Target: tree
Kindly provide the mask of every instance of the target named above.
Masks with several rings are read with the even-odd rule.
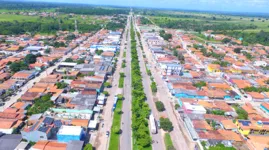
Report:
[[[64,62],[73,62],[73,59],[71,58],[66,58]]]
[[[109,96],[109,92],[107,91],[103,91],[103,93],[105,96]]]
[[[47,48],[45,51],[46,54],[50,54],[51,50],[50,48]]]
[[[234,51],[236,53],[241,53],[242,48],[235,48]]]
[[[173,130],[173,126],[171,121],[167,118],[165,118],[161,117],[160,120],[160,126],[164,131],[168,131],[169,132]]]
[[[110,82],[106,82],[105,81],[104,86],[108,88],[111,87],[111,83]]]
[[[160,101],[156,101],[158,102],[155,102],[156,107],[159,112],[166,110],[165,109],[164,104]]]
[[[231,42],[231,39],[227,38],[224,38],[222,41],[222,43],[228,44],[227,43]]]
[[[58,89],[63,89],[67,87],[69,85],[67,83],[63,82],[57,82],[56,85]]]
[[[11,63],[9,67],[12,72],[15,73],[22,70],[27,70],[28,68],[27,64],[25,62],[21,61],[19,62],[15,62]]]
[[[152,92],[155,93],[157,92],[157,87],[156,82],[152,82],[151,85]]]
[[[89,143],[87,144],[86,144],[83,150],[93,150],[93,148],[91,144]]]
[[[192,85],[194,86],[198,88],[199,88],[203,87],[207,85],[206,82],[202,81],[200,81]]]
[[[98,55],[101,55],[103,52],[103,50],[96,50],[96,52],[94,52]]]
[[[84,64],[85,62],[85,60],[83,59],[79,59],[75,62],[78,64]]]
[[[25,58],[24,57],[24,61],[28,64],[32,64],[36,62],[36,55],[31,54],[27,54]]]
[[[121,94],[118,94],[117,96],[118,100],[123,100],[124,98],[125,97]]]
[[[176,110],[181,106],[179,104],[175,104],[175,108]]]
[[[94,76],[95,74],[95,72],[91,71],[93,72],[89,72],[88,75],[90,76]]]

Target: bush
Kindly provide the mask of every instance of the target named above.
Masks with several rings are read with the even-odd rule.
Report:
[[[103,93],[105,96],[109,96],[109,92],[107,91],[103,91]]]
[[[160,126],[164,131],[168,131],[169,132],[173,130],[173,126],[171,121],[167,118],[162,118],[161,116],[160,121]]]
[[[89,143],[87,144],[86,144],[83,150],[93,150],[93,148],[91,144]]]
[[[152,82],[151,85],[152,92],[155,93],[157,92],[157,87],[156,82]]]
[[[160,101],[156,101],[158,102],[155,102],[156,107],[159,112],[166,110],[165,109],[164,104]]]
[[[106,82],[105,81],[104,86],[108,88],[112,86],[111,85],[110,82]]]
[[[175,104],[175,108],[176,110],[181,106],[179,104]]]

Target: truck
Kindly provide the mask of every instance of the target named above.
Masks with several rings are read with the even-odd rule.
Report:
[[[118,98],[117,96],[114,96],[114,99],[112,111],[116,110],[115,109],[117,104]]]
[[[154,116],[153,116],[151,113],[149,117],[150,123],[150,129],[152,134],[156,134],[157,132],[156,124]]]

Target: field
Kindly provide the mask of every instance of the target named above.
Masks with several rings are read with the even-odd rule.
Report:
[[[237,24],[248,25],[252,24],[258,27],[255,29],[247,29],[243,31],[246,32],[259,32],[260,30],[269,31],[269,22],[268,18],[255,17],[237,16],[226,15],[216,14],[201,13],[191,12],[187,12],[167,11],[159,11],[161,12],[157,12],[155,16],[146,16],[149,18],[153,21],[157,23],[160,22],[167,21],[168,19],[174,21],[178,21],[180,20],[185,21],[187,20],[192,21],[194,20],[198,22],[205,22],[209,24],[214,24],[223,23],[234,24],[239,25]],[[240,31],[242,30],[237,30]]]
[[[74,23],[75,19],[76,20],[81,23],[98,23],[96,24],[102,23],[104,24],[108,22],[108,20],[106,19],[101,19],[95,16],[87,15],[82,15],[84,16],[78,15],[71,16],[63,14],[62,14],[56,17],[58,18],[48,17],[30,16],[23,15],[7,14],[0,14],[0,22],[4,21],[13,22],[11,21],[26,22],[53,22],[58,19],[60,19],[64,22],[69,23]]]

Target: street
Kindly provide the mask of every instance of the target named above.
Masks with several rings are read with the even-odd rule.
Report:
[[[150,67],[150,70],[156,82],[158,91],[157,94],[158,99],[164,103],[166,109],[167,117],[169,118],[173,125],[174,129],[170,133],[174,146],[177,150],[186,150],[193,149],[195,145],[188,136],[188,134],[184,126],[184,124],[182,120],[174,113],[174,107],[171,106],[172,98],[169,96],[171,95],[168,90],[168,89],[163,80],[162,80],[159,72],[154,69],[156,68]],[[143,48],[150,64],[150,66],[155,66],[152,56],[143,38],[141,38],[142,42]],[[139,56],[141,61],[143,61],[143,58],[141,54]],[[136,28],[138,28],[137,25]]]
[[[147,103],[148,103],[153,115],[156,120],[159,120],[159,114],[155,106],[151,89],[150,85],[151,83],[150,78],[147,74],[145,64],[143,57],[142,51],[140,47],[139,42],[137,35],[136,36],[137,46],[137,50],[140,62],[139,62],[141,74],[142,74],[142,80],[145,94],[146,94],[147,99]],[[156,142],[152,143],[152,146],[154,150],[161,150],[165,149],[165,145],[164,142],[163,137],[160,131],[159,129],[157,134],[151,134],[153,142],[154,141]]]
[[[130,39],[130,32],[128,32],[127,39],[123,40],[123,41],[127,40],[126,53],[126,66],[124,69],[125,76],[124,83],[124,89],[123,87],[124,95],[125,100],[124,98],[122,109],[123,112],[121,120],[122,124],[121,123],[121,128],[122,132],[120,140],[120,149],[123,150],[132,149],[132,137],[131,118],[131,114],[132,116],[131,109],[131,103],[132,99],[131,92],[131,58]],[[126,31],[130,29],[130,20],[128,16]],[[126,35],[123,36],[126,37]]]

